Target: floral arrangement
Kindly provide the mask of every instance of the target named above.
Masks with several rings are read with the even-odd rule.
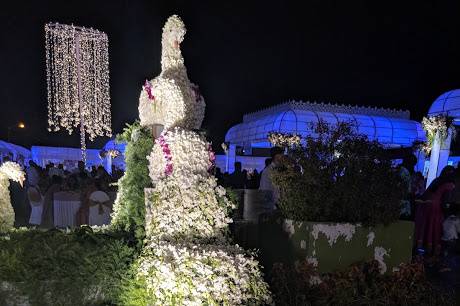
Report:
[[[212,146],[209,142],[208,147],[208,152],[210,164],[209,168],[208,166],[208,171],[211,171],[215,166],[216,157],[214,152],[212,148]]]
[[[228,153],[228,148],[229,150],[228,146],[229,145],[225,142],[224,141],[221,145],[221,147],[226,154]]]
[[[149,99],[150,100],[154,100],[155,98],[152,91],[152,87],[151,83],[147,80],[146,79],[143,87],[143,90],[145,90]]]
[[[262,305],[271,303],[270,293],[267,285],[264,281],[256,260],[237,246],[231,245],[228,240],[229,225],[232,221],[229,214],[235,207],[223,187],[217,185],[216,180],[209,172],[215,164],[215,155],[205,136],[191,130],[200,128],[204,113],[204,100],[199,91],[198,87],[189,81],[179,46],[185,33],[185,28],[179,17],[173,16],[168,19],[163,29],[162,50],[162,71],[160,76],[151,81],[152,89],[155,93],[156,110],[148,102],[148,94],[144,89],[141,94],[139,109],[142,126],[163,125],[164,129],[152,148],[151,154],[147,157],[149,164],[149,175],[154,187],[145,189],[146,199],[145,215],[146,245],[143,254],[138,261],[137,278],[147,292],[146,303],[141,304],[156,305]],[[128,301],[136,298],[127,296]]]
[[[10,184],[9,181],[10,179],[16,182],[18,182],[22,185],[25,178],[25,174],[20,165],[14,162],[4,162],[0,167],[0,232],[5,232],[12,228],[13,228],[15,216],[13,208],[11,204],[9,188]]]
[[[115,149],[109,149],[108,151],[107,149],[107,153],[111,158],[115,158],[117,157],[122,153],[119,150]]]
[[[175,15],[169,18],[163,29],[162,42],[162,59],[161,57],[162,69],[161,74],[150,82],[146,81],[139,99],[139,113],[141,125],[148,126],[158,124],[163,125],[166,130],[175,126],[191,129],[198,129],[201,125],[204,116],[205,104],[204,99],[200,93],[198,87],[189,81],[180,48],[180,45],[186,32],[185,27],[182,21],[179,17]],[[153,91],[155,102],[152,106]]]
[[[452,126],[452,118],[441,115],[436,116],[426,117],[422,118],[422,126],[426,133],[427,141],[421,144],[421,148],[425,153],[426,155],[430,154],[433,145],[437,134],[438,134],[440,139],[441,143],[447,139],[449,132]],[[452,133],[454,130],[452,128]]]
[[[275,132],[270,132],[268,135],[268,139],[271,144],[275,146],[282,147],[291,147],[300,145],[301,140],[300,136],[296,134],[292,134]]]
[[[155,183],[160,179],[172,174],[175,179],[179,180],[182,186],[187,187],[197,183],[198,179],[207,175],[208,169],[212,168],[215,158],[214,154],[210,149],[210,144],[206,141],[205,137],[195,132],[183,129],[178,127],[171,130],[162,132],[155,145],[148,159],[150,164],[149,169],[151,179]]]
[[[18,163],[7,161],[9,162],[4,162],[0,167],[0,173],[2,174],[9,179],[10,179],[21,184],[21,187],[25,179],[25,173],[22,169],[20,165]]]
[[[147,201],[151,205],[147,208],[146,225],[146,234],[151,237],[154,236],[163,239],[176,239],[180,238],[194,241],[203,239],[210,240],[223,240],[228,232],[228,224],[232,222],[232,219],[228,217],[228,212],[237,207],[226,196],[226,192],[224,188],[217,185],[215,178],[209,175],[196,180],[193,186],[185,187],[179,181],[172,177],[169,177],[158,181],[153,191],[147,193]]]
[[[166,164],[165,166],[164,173],[168,177],[171,173],[172,175],[173,168],[171,151],[167,142],[166,143],[166,138],[165,134],[162,134],[156,141],[156,143],[160,146],[163,153]]]
[[[162,241],[148,243],[140,262],[139,274],[146,279],[147,291],[153,303],[149,305],[266,305],[272,302],[270,293],[258,267],[258,262],[248,255],[238,246],[206,244],[182,243],[171,243]]]
[[[118,150],[114,149],[111,149],[107,150],[102,150],[99,152],[99,156],[102,160],[103,159],[107,156],[110,156],[111,158],[115,158],[119,156],[122,153]]]

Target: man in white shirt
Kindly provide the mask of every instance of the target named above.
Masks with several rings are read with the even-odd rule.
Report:
[[[39,182],[40,176],[39,170],[38,169],[38,165],[35,164],[35,162],[31,160],[30,162],[29,160],[29,168],[26,169],[27,179],[28,185],[31,186],[37,186]]]
[[[279,192],[277,188],[273,184],[271,175],[273,172],[283,154],[283,149],[279,147],[272,147],[270,150],[271,159],[271,163],[267,166],[265,168],[262,172],[260,182],[259,190],[269,192],[271,195],[271,201],[274,209],[276,208],[276,204],[279,199]]]

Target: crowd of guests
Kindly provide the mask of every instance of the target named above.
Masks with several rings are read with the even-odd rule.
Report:
[[[234,162],[234,170],[231,174],[227,173],[222,173],[220,168],[216,168],[215,174],[219,184],[225,187],[230,187],[234,189],[257,189],[274,191],[275,189],[271,180],[271,173],[275,167],[279,159],[284,153],[282,148],[276,147],[272,147],[270,153],[270,157],[265,159],[265,167],[260,173],[255,169],[249,171],[242,168],[241,162]]]
[[[97,167],[93,166],[89,171],[81,160],[75,169],[65,169],[62,164],[55,165],[52,163],[47,164],[45,168],[40,167],[34,162],[30,160],[29,165],[26,169],[26,183],[23,187],[16,183],[11,182],[10,191],[12,203],[16,216],[16,226],[37,226],[45,228],[50,228],[54,227],[53,207],[56,193],[64,191],[75,195],[80,199],[81,203],[80,209],[77,215],[77,224],[88,224],[88,214],[91,194],[96,191],[100,191],[105,193],[116,192],[116,187],[113,183],[117,181],[124,174],[121,170],[113,168],[111,176],[102,166]]]
[[[230,187],[234,189],[258,189],[260,181],[260,174],[256,169],[249,171],[245,169],[242,169],[242,166],[240,162],[235,162],[234,167],[234,172],[230,173],[226,172],[222,173],[220,168],[215,168],[215,175],[218,180],[218,184],[226,187]]]

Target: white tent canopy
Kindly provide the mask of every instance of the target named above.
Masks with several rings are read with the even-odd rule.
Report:
[[[44,146],[32,146],[31,150],[32,158],[39,166],[44,167],[51,162],[57,164],[63,163],[65,169],[73,169],[82,158],[81,148],[50,147]],[[96,149],[87,149],[87,158],[86,163],[87,167],[102,165],[103,161],[99,155],[100,150]]]
[[[26,163],[31,157],[31,152],[27,149],[18,145],[17,145],[0,140],[0,157],[3,162],[4,158],[8,156],[11,159],[20,163]]]

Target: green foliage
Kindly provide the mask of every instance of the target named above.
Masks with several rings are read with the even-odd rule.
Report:
[[[122,293],[126,286],[133,278],[131,272],[131,265],[137,256],[137,250],[128,244],[129,240],[125,233],[103,232],[96,232],[89,227],[83,227],[72,231],[52,230],[48,231],[23,229],[11,231],[0,238],[0,284],[9,284],[10,290],[5,290],[4,286],[0,287],[0,304],[5,305],[12,304],[11,296],[23,297],[32,305],[85,305],[120,304]]]
[[[380,274],[378,262],[374,261],[360,264],[352,265],[347,271],[321,275],[317,273],[312,265],[305,261],[293,266],[286,266],[282,264],[275,265],[272,271],[272,279],[271,288],[275,295],[276,305],[398,305],[454,305],[452,297],[432,287],[426,278],[422,264],[408,264],[400,266],[399,271],[388,274]],[[312,279],[321,279],[312,283]]]
[[[118,304],[128,306],[143,306],[148,305],[148,301],[149,299],[146,284],[145,278],[139,275],[138,271],[139,267],[139,258],[131,264],[130,268],[127,272],[127,277],[125,277],[122,283],[122,289],[118,298]]]
[[[145,207],[144,188],[150,186],[151,182],[148,169],[148,161],[146,157],[150,154],[153,146],[153,139],[150,130],[141,126],[137,120],[136,122],[124,129],[123,133],[117,136],[117,141],[123,142],[127,142],[125,153],[126,171],[124,175],[120,180],[118,184],[119,189],[112,220],[112,224],[114,228],[123,230],[134,233],[137,239],[141,242],[145,234]]]
[[[282,214],[288,219],[301,220],[362,223],[366,225],[372,225],[380,223],[389,223],[398,219],[400,211],[400,200],[402,196],[402,184],[398,172],[392,168],[392,164],[383,147],[377,141],[368,141],[366,137],[355,133],[349,123],[341,123],[336,126],[331,126],[321,121],[316,125],[312,127],[316,135],[307,137],[301,144],[289,148],[287,157],[282,158],[273,174],[273,179],[280,191],[280,200],[279,204]]]

